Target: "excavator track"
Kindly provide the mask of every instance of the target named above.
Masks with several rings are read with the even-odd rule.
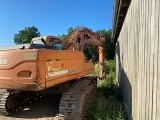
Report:
[[[6,91],[8,90],[5,89],[0,89],[0,114],[4,114],[2,115],[8,114],[8,113],[5,106],[7,97],[8,97],[10,93]]]
[[[85,115],[85,113],[89,105],[93,98],[95,90],[96,90],[96,86],[97,80],[95,77],[91,77],[87,76],[89,77],[84,77],[77,80],[75,82],[71,87],[71,88],[66,91],[62,96],[61,101],[60,99],[59,112],[59,119],[62,120],[83,120]]]
[[[11,92],[10,90],[10,92],[6,89],[0,89],[0,115],[5,115],[12,114],[18,111],[19,110],[20,110],[29,105],[43,95],[44,94],[29,92],[22,91],[20,92]]]

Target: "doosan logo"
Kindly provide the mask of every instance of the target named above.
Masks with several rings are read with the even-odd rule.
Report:
[[[7,59],[0,59],[0,65],[6,65],[8,61]]]

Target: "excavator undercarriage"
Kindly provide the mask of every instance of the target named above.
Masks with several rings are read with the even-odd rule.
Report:
[[[20,110],[25,107],[31,103],[39,97],[42,95],[35,92],[18,91],[20,92],[16,91],[17,92],[13,91],[9,91],[6,89],[0,89],[0,113],[1,115],[5,115],[12,114],[19,110]]]
[[[84,77],[75,81],[75,82],[62,96],[61,101],[60,99],[59,111],[59,115],[60,119],[64,120],[79,120],[83,119],[87,108],[88,108],[90,102],[92,101],[96,87],[97,79],[94,77]]]
[[[62,94],[62,90],[64,92],[61,98],[59,108],[59,119],[62,120],[79,120],[83,119],[86,111],[89,105],[93,99],[94,94],[96,89],[97,81],[97,77],[87,76],[85,77],[79,78],[71,82],[74,82],[69,84],[71,85],[66,85],[69,86],[58,92]],[[59,91],[54,91],[58,89],[58,87],[56,88],[51,88],[47,90],[39,92],[19,91],[13,91],[5,89],[0,89],[0,115],[5,115],[12,114],[28,106],[35,101],[44,96],[45,96],[46,93],[56,93]],[[64,91],[65,89],[65,93]]]

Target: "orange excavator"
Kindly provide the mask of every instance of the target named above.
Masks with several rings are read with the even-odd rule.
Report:
[[[66,41],[54,36],[37,37],[32,39],[32,42],[29,44],[24,44],[6,47],[0,47],[0,114],[11,114],[23,108],[27,105],[32,101],[36,99],[41,95],[45,93],[51,93],[55,92],[58,93],[62,93],[59,108],[59,117],[63,119],[75,120],[76,119],[78,120],[83,119],[85,111],[91,100],[92,99],[94,90],[95,90],[97,78],[89,75],[93,72],[94,66],[92,62],[86,58],[83,51],[85,44],[90,44],[98,46],[99,54],[99,59],[100,71],[99,78],[103,78],[105,76],[104,67],[104,58],[105,60],[104,45],[105,40],[104,36],[95,33],[91,30],[86,28],[82,28],[74,31],[69,37]]]

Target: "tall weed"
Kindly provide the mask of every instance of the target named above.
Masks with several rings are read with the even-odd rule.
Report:
[[[106,78],[103,80],[99,80],[97,86],[97,91],[96,98],[91,104],[87,111],[85,118],[85,120],[127,120],[127,115],[124,108],[122,100],[122,95],[120,90],[116,83],[115,78],[115,60],[105,61],[106,65],[105,70],[107,74]],[[99,66],[97,63],[95,66],[95,70],[93,74],[93,75],[98,76],[99,70]]]

